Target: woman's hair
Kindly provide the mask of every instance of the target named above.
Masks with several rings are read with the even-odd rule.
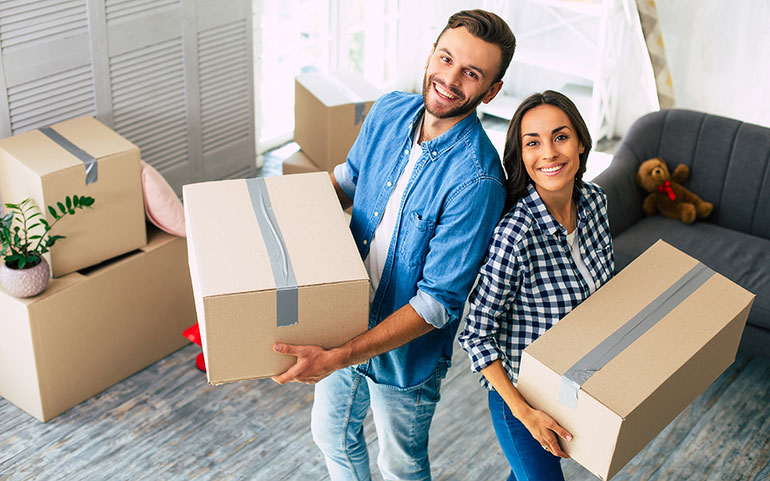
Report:
[[[582,177],[586,169],[586,163],[592,144],[590,134],[585,122],[574,103],[566,96],[556,91],[548,90],[541,93],[533,94],[524,100],[514,114],[508,128],[503,158],[503,164],[507,175],[506,186],[507,197],[504,212],[508,212],[515,203],[527,194],[528,186],[531,180],[522,159],[521,127],[522,118],[528,111],[541,105],[552,105],[563,111],[569,119],[580,143],[584,147],[584,151],[579,155],[579,167],[575,177],[573,196],[577,201],[579,197],[579,192],[583,185]]]

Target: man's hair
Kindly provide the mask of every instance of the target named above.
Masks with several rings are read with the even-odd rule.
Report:
[[[579,167],[576,173],[573,191],[573,198],[577,201],[583,186],[582,177],[586,170],[587,159],[591,149],[592,141],[588,127],[576,106],[568,97],[557,91],[547,90],[541,93],[532,94],[522,102],[514,114],[509,125],[504,149],[503,162],[507,177],[506,184],[507,197],[503,215],[520,199],[526,195],[528,190],[528,184],[532,182],[524,166],[522,154],[521,127],[523,116],[531,110],[542,105],[550,105],[558,108],[566,114],[575,132],[577,139],[584,149],[583,153],[579,154]]]
[[[452,29],[464,26],[470,34],[489,43],[496,45],[501,49],[501,62],[497,75],[492,83],[496,83],[502,79],[512,59],[516,45],[516,39],[506,22],[496,14],[483,10],[476,9],[460,11],[450,17],[446,25],[437,38],[436,43],[447,29]]]

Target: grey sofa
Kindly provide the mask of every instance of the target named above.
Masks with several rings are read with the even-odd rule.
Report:
[[[744,332],[740,349],[749,353],[770,356],[770,129],[718,116],[693,111],[673,109],[651,113],[637,120],[624,138],[608,168],[593,180],[607,191],[608,208],[616,258],[616,272],[623,268],[659,238],[687,253],[756,295]],[[714,211],[708,218],[689,225],[659,215],[645,217],[641,210],[645,193],[635,184],[635,174],[640,163],[655,156],[665,160],[671,172],[680,162],[690,167],[690,177],[682,184],[704,199],[714,203]]]

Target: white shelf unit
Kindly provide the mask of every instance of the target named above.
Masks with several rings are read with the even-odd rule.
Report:
[[[594,141],[610,135],[614,127],[617,70],[623,30],[627,24],[623,14],[626,0],[486,0],[484,6],[506,19],[517,38],[517,48],[506,76],[503,91],[489,104],[483,104],[478,108],[481,114],[510,119],[522,99],[534,92],[549,89],[560,91],[573,100],[588,124]],[[523,70],[527,72],[525,80],[521,79]]]

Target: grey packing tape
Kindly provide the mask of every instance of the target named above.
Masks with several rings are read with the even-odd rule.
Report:
[[[354,104],[355,106],[355,121],[354,125],[358,125],[364,120],[365,116],[365,103],[361,102],[359,102]]]
[[[86,185],[96,182],[98,180],[97,161],[94,157],[81,149],[50,127],[44,127],[39,129],[41,132],[80,160],[85,164],[86,176]]]
[[[342,81],[325,72],[320,75],[325,78],[328,82],[332,84],[352,102],[354,103],[355,121],[354,125],[359,125],[364,120],[366,103],[363,97],[357,93]]]
[[[633,317],[603,341],[565,372],[561,379],[559,402],[571,408],[577,408],[578,392],[583,384],[593,375],[639,338],[714,275],[714,271],[701,263],[700,262]]]
[[[298,296],[297,283],[293,269],[283,237],[273,211],[264,178],[245,179],[252,204],[268,254],[271,269],[276,285],[277,307],[277,327],[284,327],[293,325],[298,322]]]

